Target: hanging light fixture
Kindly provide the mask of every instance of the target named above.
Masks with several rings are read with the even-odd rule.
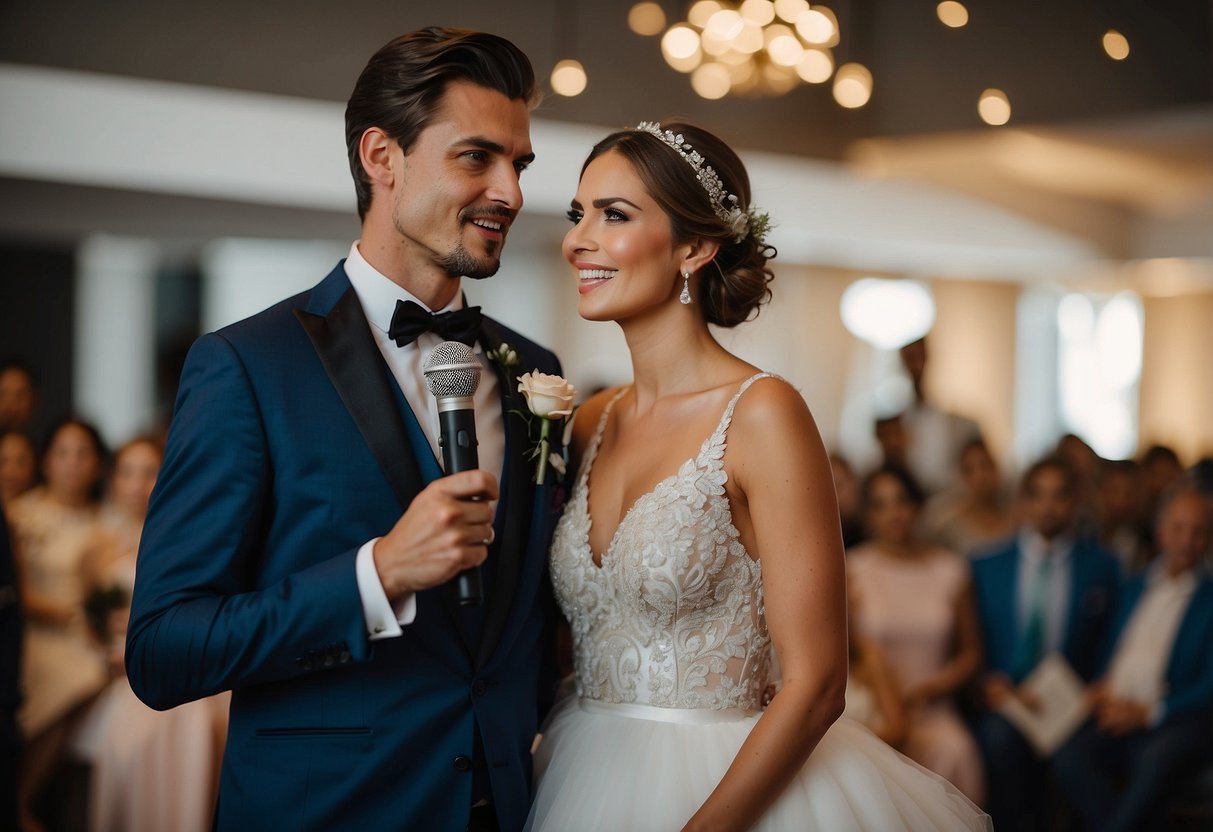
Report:
[[[838,18],[829,7],[800,0],[699,0],[689,6],[685,20],[673,22],[661,37],[662,56],[673,69],[691,75],[692,88],[703,97],[716,100],[728,95],[771,97],[785,94],[802,83],[822,84],[835,75],[833,48],[840,43],[841,33]],[[844,106],[852,108],[865,105],[872,92],[871,73],[857,64],[860,74],[842,85],[852,90]],[[629,14],[629,25],[639,32],[633,20],[648,3],[637,3]]]

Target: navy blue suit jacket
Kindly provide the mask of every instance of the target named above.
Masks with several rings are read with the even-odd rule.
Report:
[[[1165,671],[1166,694],[1163,700],[1163,723],[1181,716],[1213,711],[1213,580],[1203,574],[1180,623]],[[1145,590],[1146,576],[1140,575],[1127,582],[1123,588],[1101,662],[1100,676],[1106,672],[1122,633]]]
[[[1116,559],[1089,540],[1080,539],[1075,542],[1071,558],[1072,568],[1071,591],[1061,653],[1085,681],[1093,677],[1114,606],[1119,578]],[[1016,685],[1023,680],[1015,672],[1015,663],[1021,635],[1018,617],[1018,570],[1022,556],[1017,537],[972,562],[974,586],[983,640],[986,670],[1007,674]]]
[[[532,485],[525,424],[509,409],[523,407],[508,378],[499,377],[506,434],[506,458],[484,609],[460,609],[446,586],[418,593],[416,619],[399,638],[369,641],[355,577],[355,553],[364,542],[389,531],[438,465],[380,353],[341,263],[330,275],[313,289],[195,342],[185,365],[164,461],[142,538],[126,657],[130,682],[141,700],[161,710],[226,689],[234,691],[216,822],[221,829],[463,830],[471,803],[475,731],[478,726],[494,802],[503,831],[521,828],[529,806],[532,743],[554,610],[546,575],[546,554],[557,509],[551,484]],[[505,341],[519,353],[524,368],[559,373],[556,356],[486,318],[481,345],[490,350]]]

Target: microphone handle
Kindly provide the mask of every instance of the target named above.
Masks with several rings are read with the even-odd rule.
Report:
[[[479,468],[474,410],[470,408],[444,409],[439,404],[440,442],[445,473],[450,474]],[[459,573],[455,580],[455,590],[458,603],[462,606],[480,606],[483,602],[483,590],[480,567],[473,567]]]

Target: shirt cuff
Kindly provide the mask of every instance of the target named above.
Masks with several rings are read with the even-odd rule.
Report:
[[[409,592],[394,604],[390,602],[378,576],[373,559],[373,547],[380,538],[374,538],[363,545],[357,553],[355,563],[357,584],[368,634],[371,641],[401,636],[403,632],[402,627],[412,623],[416,616],[416,595]]]

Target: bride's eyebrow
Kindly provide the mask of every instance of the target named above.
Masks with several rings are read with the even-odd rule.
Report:
[[[593,207],[600,209],[620,202],[630,206],[638,211],[642,210],[639,206],[627,199],[622,197],[610,197],[592,200]]]

